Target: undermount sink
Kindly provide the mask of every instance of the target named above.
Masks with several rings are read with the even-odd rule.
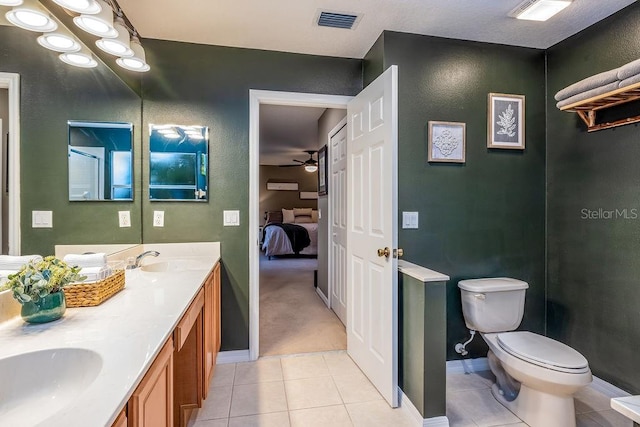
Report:
[[[0,360],[0,424],[9,426],[36,425],[46,420],[57,412],[63,409],[93,383],[102,367],[102,357],[94,351],[78,348],[55,348],[11,356]]]
[[[189,259],[175,259],[171,260],[154,262],[142,265],[140,269],[147,272],[163,272],[180,271],[204,269],[210,268],[210,266],[205,263]]]

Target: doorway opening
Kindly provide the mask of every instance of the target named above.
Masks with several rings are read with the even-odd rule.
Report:
[[[20,105],[20,98],[19,75],[14,73],[6,73],[0,72],[0,214],[0,254],[19,255],[21,250],[20,235],[20,142],[20,125],[19,121]]]
[[[275,351],[296,351],[295,348],[304,349],[306,344],[301,341],[299,347],[293,346],[288,350],[286,342],[280,349],[267,349],[262,353],[260,345],[260,323],[261,315],[262,279],[269,285],[268,281],[272,281],[270,289],[265,287],[264,291],[275,290],[271,293],[273,306],[286,306],[290,310],[295,309],[296,291],[301,290],[294,287],[287,302],[278,300],[283,294],[277,292],[284,290],[277,283],[293,283],[297,286],[308,288],[316,299],[325,311],[330,299],[330,292],[315,292],[314,285],[318,261],[314,256],[290,258],[269,258],[261,249],[263,226],[267,219],[261,204],[267,186],[265,178],[261,176],[261,120],[268,118],[262,113],[278,112],[276,106],[284,109],[292,107],[304,114],[303,108],[307,109],[306,113],[320,115],[329,109],[341,110],[346,116],[346,106],[351,97],[297,93],[250,90],[250,230],[250,326],[250,360],[256,360],[261,354],[271,354]],[[327,241],[328,229],[322,226],[322,216],[328,217],[328,213],[318,208],[318,200],[300,198],[310,196],[302,193],[315,193],[301,188],[300,184],[294,189],[293,178],[288,180],[276,179],[269,188],[293,188],[289,190],[271,190],[270,193],[288,193],[295,196],[301,204],[315,204],[319,225],[318,238]],[[316,127],[314,141],[301,141],[306,145],[293,148],[290,153],[291,159],[281,158],[273,163],[270,168],[299,170],[317,180],[316,173],[304,172],[304,167],[280,167],[281,164],[305,163],[306,159],[318,160],[316,152],[306,153],[305,150],[314,151],[318,150],[320,144]],[[289,268],[280,270],[275,263],[282,265],[289,264]],[[326,255],[326,245],[321,257]],[[289,327],[297,326],[289,321]],[[272,212],[277,212],[278,208],[273,207]],[[302,215],[307,212],[295,212]],[[336,317],[335,322],[341,323]],[[263,267],[261,277],[261,262]]]

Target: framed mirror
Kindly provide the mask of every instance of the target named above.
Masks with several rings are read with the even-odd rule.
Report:
[[[133,123],[106,122],[68,121],[68,178],[69,201],[133,201]]]
[[[204,126],[162,125],[150,124],[149,195],[151,201],[208,201],[208,127]]]

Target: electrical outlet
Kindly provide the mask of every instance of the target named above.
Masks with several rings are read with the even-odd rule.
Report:
[[[164,211],[154,211],[153,218],[153,226],[156,227],[164,227]]]
[[[131,227],[130,211],[119,211],[118,214],[119,222],[119,226],[122,227]]]

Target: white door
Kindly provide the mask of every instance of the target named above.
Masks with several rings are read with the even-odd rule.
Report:
[[[397,245],[397,66],[391,66],[348,104],[347,115],[348,130],[347,153],[347,210],[348,214],[347,235],[347,278],[349,290],[347,300],[347,346],[349,354],[392,407],[398,407],[397,376],[397,261],[391,254]],[[378,251],[386,248],[389,255],[379,257]]]
[[[331,178],[329,188],[331,200],[330,237],[331,253],[332,258],[331,263],[331,307],[343,324],[347,324],[347,314],[346,259],[347,223],[346,189],[347,181],[346,173],[347,157],[346,147],[347,133],[347,124],[331,137],[329,150]]]

